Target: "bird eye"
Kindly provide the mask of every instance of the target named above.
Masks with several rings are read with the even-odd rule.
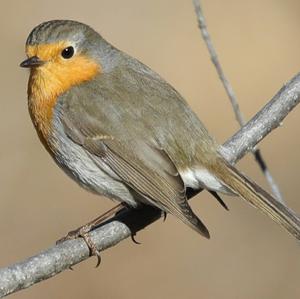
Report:
[[[68,47],[64,49],[63,50],[61,53],[61,54],[64,59],[68,59],[72,57],[74,54],[74,48],[71,46]]]

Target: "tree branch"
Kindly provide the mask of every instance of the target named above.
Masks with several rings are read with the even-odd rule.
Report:
[[[51,277],[88,258],[89,256],[89,250],[85,243],[82,239],[66,241],[25,260],[8,267],[0,269],[0,298],[7,295],[30,286],[38,282]],[[234,163],[243,157],[247,152],[251,151],[256,144],[270,133],[274,129],[279,126],[288,114],[300,101],[300,72],[282,88],[264,108],[260,111],[240,130],[222,146],[220,148],[220,152],[229,162]],[[117,216],[90,233],[92,239],[99,251],[102,251],[116,245],[121,241],[149,225],[161,217],[161,212],[158,210],[149,206],[142,207],[144,208],[129,210],[122,210]]]
[[[241,127],[245,125],[246,121],[240,109],[237,98],[231,85],[224,72],[220,62],[218,56],[207,28],[205,17],[201,7],[200,0],[193,0],[194,7],[198,22],[198,26],[200,30],[203,39],[206,45],[211,58],[211,60],[215,67],[220,80],[221,81],[229,99],[231,103],[236,119]],[[263,158],[260,150],[254,147],[252,151],[256,161],[264,174],[272,190],[273,194],[281,203],[285,204],[279,188],[271,174]]]

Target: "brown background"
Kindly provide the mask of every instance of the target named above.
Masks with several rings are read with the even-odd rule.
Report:
[[[36,24],[49,19],[70,18],[89,23],[115,45],[141,60],[156,70],[182,93],[213,134],[222,142],[234,133],[238,127],[223,89],[216,75],[198,31],[191,1],[176,0],[128,1],[96,0],[75,1],[71,0],[29,1],[1,0],[0,15],[0,63],[1,67],[0,78],[1,97],[0,122],[1,147],[0,154],[0,228],[1,244],[0,267],[5,266],[34,254],[50,246],[65,233],[108,209],[113,205],[110,201],[92,195],[81,189],[58,169],[38,141],[27,112],[26,93],[27,71],[18,67],[19,62],[24,59],[24,43],[29,32]],[[94,258],[75,267],[75,271],[67,271],[53,278],[12,296],[12,298],[205,298],[299,298],[300,253],[299,245],[277,225],[236,198],[225,198],[230,207],[229,213],[224,210],[206,193],[202,193],[192,204],[196,212],[200,215],[211,231],[212,239],[207,241],[170,216],[164,224],[160,221],[138,234],[137,239],[143,243],[138,247],[128,240],[103,253],[101,266],[96,271]],[[287,80],[300,70],[300,17],[300,4],[298,0],[259,0],[247,1],[229,0],[225,1],[207,0],[203,4],[210,31],[226,71],[234,87],[245,115],[249,118],[265,104]],[[283,125],[262,142],[261,146],[270,168],[280,185],[283,195],[294,209],[300,210],[298,190],[299,160],[299,112],[297,108],[285,121]],[[261,184],[267,187],[251,156],[247,156],[238,166]]]

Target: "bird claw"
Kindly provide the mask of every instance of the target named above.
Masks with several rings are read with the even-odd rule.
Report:
[[[67,240],[73,240],[79,238],[83,238],[90,252],[90,256],[96,256],[97,260],[97,262],[95,268],[99,267],[101,260],[100,252],[96,247],[95,243],[92,240],[89,234],[89,233],[91,229],[90,225],[87,225],[73,231],[71,231],[64,237],[60,239],[55,244],[59,244]],[[73,267],[69,267],[70,270],[73,270]]]
[[[142,244],[135,239],[135,234],[131,234],[131,238],[134,243],[138,245],[140,245]]]
[[[96,257],[97,258],[97,262],[95,268],[98,268],[101,263],[102,260],[101,257],[100,253],[97,249],[93,252],[91,252],[91,255]]]
[[[79,237],[83,238],[86,244],[89,249],[90,253],[90,256],[95,256],[97,258],[97,262],[95,268],[98,268],[101,262],[101,259],[100,252],[96,247],[95,243],[92,240],[90,236],[87,232],[84,232],[80,234]]]
[[[163,217],[163,222],[165,222],[167,217],[167,213],[164,211],[162,211]]]
[[[81,228],[73,231],[68,232],[68,234],[60,239],[56,241],[56,245],[57,245],[68,240],[73,240],[78,238],[81,237],[82,231],[81,233]]]

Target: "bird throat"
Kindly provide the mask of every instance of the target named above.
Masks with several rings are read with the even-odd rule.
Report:
[[[41,140],[47,140],[50,132],[54,106],[55,106],[57,99],[58,95],[53,94],[48,91],[47,80],[36,70],[31,70],[30,78],[28,85],[28,106],[30,115],[33,123]]]
[[[72,87],[93,79],[100,71],[101,69],[98,63],[94,62],[83,57],[78,57],[72,64],[68,63],[67,65],[50,62],[40,67],[31,69],[28,85],[28,104],[30,115],[39,136],[43,143],[48,142],[52,127],[53,111],[59,97],[72,88]]]

